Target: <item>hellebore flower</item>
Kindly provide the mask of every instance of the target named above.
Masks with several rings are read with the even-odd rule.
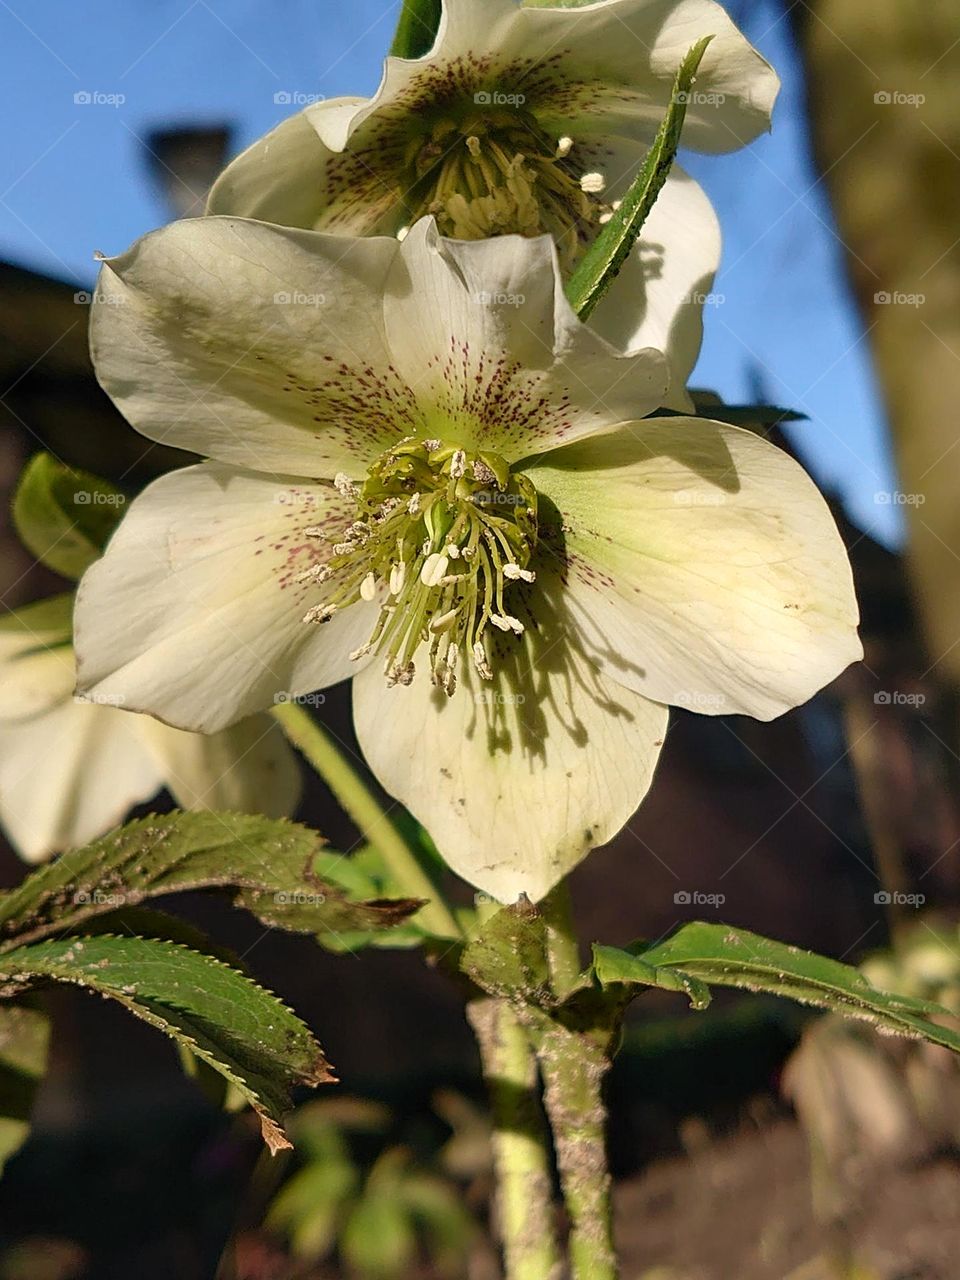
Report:
[[[264,715],[251,717],[211,737],[169,727],[148,716],[123,712],[117,699],[103,698],[91,702],[73,695],[76,673],[71,637],[72,596],[67,594],[29,605],[0,619],[0,823],[25,861],[39,862],[59,851],[87,843],[113,828],[130,808],[168,788],[180,806],[190,809],[251,810],[279,816],[293,813],[301,790],[297,763],[278,726]]]
[[[193,449],[212,459],[156,480],[128,509],[103,558],[82,578],[76,613],[80,687],[186,728],[216,731],[286,695],[299,695],[352,676],[356,730],[367,760],[384,785],[426,825],[448,863],[474,885],[503,900],[542,897],[589,849],[608,840],[628,819],[648,788],[667,724],[667,703],[770,718],[807,699],[859,655],[856,606],[845,552],[824,500],[796,462],[750,431],[685,417],[640,419],[660,402],[667,375],[660,352],[621,353],[576,319],[564,297],[555,248],[549,237],[446,242],[426,218],[404,238],[342,238],[222,217],[173,224],[103,266],[93,312],[92,350],[100,382],[135,426],[152,439]]]
[[[435,216],[442,235],[468,240],[509,233],[553,235],[566,273],[631,183],[669,106],[676,71],[692,44],[713,34],[688,100],[683,144],[697,151],[726,152],[742,147],[767,128],[780,81],[713,0],[610,0],[575,8],[521,7],[512,0],[446,0],[434,47],[420,60],[387,58],[376,95],[315,102],[245,150],[222,174],[211,192],[207,211],[346,235],[395,234],[427,213]],[[608,340],[630,350],[652,345],[668,352],[673,374],[669,404],[690,409],[683,390],[701,345],[701,309],[720,259],[720,235],[714,211],[698,185],[675,165],[636,246],[590,323]]]

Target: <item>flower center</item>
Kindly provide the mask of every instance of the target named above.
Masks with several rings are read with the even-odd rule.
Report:
[[[482,679],[492,679],[485,640],[487,626],[520,635],[525,627],[504,606],[504,592],[513,582],[533,582],[535,574],[527,567],[537,542],[537,493],[527,476],[513,473],[500,455],[470,452],[434,439],[407,438],[379,458],[361,486],[338,474],[335,483],[339,492],[356,500],[356,517],[326,563],[306,572],[323,590],[324,600],[309,611],[304,621],[325,622],[337,611],[359,600],[383,600],[370,640],[350,657],[357,659],[374,650],[384,655],[388,683],[410,684],[414,674],[414,656],[421,645],[428,644],[433,682],[453,694],[459,655],[470,655]],[[310,529],[309,536],[326,536],[318,529]]]
[[[433,213],[443,236],[460,239],[480,239],[500,234],[553,235],[565,271],[571,267],[609,214],[609,208],[597,198],[604,186],[602,176],[593,172],[579,175],[569,157],[574,143],[567,137],[552,142],[532,114],[517,107],[484,106],[458,119],[441,119],[409,142],[405,163],[410,222]]]

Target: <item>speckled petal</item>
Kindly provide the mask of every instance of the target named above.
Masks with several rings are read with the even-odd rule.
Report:
[[[383,288],[398,242],[387,237],[350,240],[229,218],[206,218],[179,221],[138,241],[127,253],[104,264],[92,313],[91,346],[98,379],[131,423],[148,437],[246,468],[309,477],[331,477],[339,470],[359,477],[386,446],[410,431],[411,396],[392,371],[383,321]]]
[[[154,482],[134,501],[100,561],[80,581],[75,619],[80,691],[115,701],[127,709],[147,712],[177,727],[213,732],[274,704],[279,698],[303,694],[347,678],[356,668],[347,655],[366,640],[377,612],[371,605],[355,604],[322,626],[302,622],[315,597],[315,588],[297,576],[329,553],[329,542],[305,535],[306,528],[321,527],[334,539],[353,515],[351,506],[331,487],[275,480],[211,462],[169,474]]]
[[[626,356],[579,322],[566,301],[551,238],[508,236],[472,242],[446,240],[439,237],[432,219],[423,219],[408,233],[389,278],[384,302],[386,331],[394,366],[412,387],[422,410],[426,432],[468,448],[491,450],[514,462],[564,443],[613,428],[622,421],[654,410],[662,403],[670,376],[662,353],[649,348]]]

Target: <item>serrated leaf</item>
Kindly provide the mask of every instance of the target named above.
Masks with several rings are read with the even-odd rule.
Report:
[[[13,995],[46,983],[69,983],[116,1000],[141,1019],[159,1029],[214,1068],[235,1085],[258,1114],[265,1141],[273,1152],[290,1145],[281,1128],[282,1115],[291,1107],[290,1090],[298,1084],[317,1085],[334,1079],[321,1049],[307,1026],[278,998],[226,964],[175,943],[144,938],[98,935],[42,941],[7,952],[0,959],[0,994]]]
[[[0,1004],[0,1172],[6,1162],[22,1145],[29,1133],[31,1114],[36,1091],[45,1073],[49,1041],[49,1021],[43,1010],[12,1003]]]
[[[47,567],[69,578],[78,579],[100,555],[121,517],[126,501],[124,493],[109,482],[89,473],[68,467],[48,453],[39,453],[33,457],[22,472],[13,501],[12,512],[16,532],[29,551]]]
[[[707,985],[682,970],[651,964],[639,956],[618,948],[596,944],[593,948],[593,970],[598,981],[604,986],[616,984],[656,987],[686,994],[692,1007],[702,1011],[710,1004],[711,996]]]
[[[956,1017],[936,1003],[879,991],[853,966],[745,931],[714,923],[695,922],[683,926],[663,942],[646,946],[639,944],[624,955],[635,956],[654,969],[674,968],[702,982],[773,994],[870,1022],[883,1031],[928,1040],[960,1052],[960,1034],[931,1020],[942,1017],[956,1025]]]
[[[478,934],[465,946],[460,959],[460,969],[480,988],[492,995],[508,998],[523,998],[538,1003],[549,1003],[551,999],[549,962],[547,955],[546,925],[542,914],[531,904],[522,900],[517,904],[503,908],[478,926]]]
[[[566,286],[566,298],[580,319],[586,321],[617,275],[630,252],[666,180],[678,149],[690,91],[695,81],[696,71],[713,36],[706,36],[691,47],[677,71],[667,113],[637,176],[631,184],[619,207],[583,255]]]
[[[434,42],[441,18],[441,0],[403,0],[397,28],[389,51],[391,56],[408,59],[420,58],[429,51]]]
[[[153,816],[137,820],[80,849],[70,851],[28,876],[18,888],[0,896],[0,950],[36,940],[109,912],[136,906],[152,896],[195,889],[222,888],[234,893],[236,901],[266,923],[292,931],[319,934],[357,929],[377,930],[405,919],[420,906],[418,900],[350,902],[343,892],[318,877],[313,868],[326,843],[318,833],[300,825],[261,816],[206,811]]]

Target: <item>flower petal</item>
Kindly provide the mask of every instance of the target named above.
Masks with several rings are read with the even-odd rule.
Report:
[[[236,157],[215,182],[208,198],[206,214],[239,216],[282,225],[360,236],[395,231],[403,211],[398,208],[398,179],[383,153],[376,158],[344,151],[326,138],[337,136],[368,99],[350,98],[314,104],[283,122]]]
[[[593,848],[607,842],[631,816],[649,787],[667,725],[667,710],[612,681],[583,656],[574,632],[557,611],[548,571],[531,598],[537,613],[521,640],[505,639],[493,657],[494,681],[482,683],[469,668],[451,698],[435,689],[422,671],[408,687],[388,688],[378,667],[368,667],[354,680],[354,716],[358,738],[369,765],[387,790],[409,807],[429,831],[448,864],[473,885],[506,903],[523,893],[538,901]]]
[[[267,715],[255,715],[212,735],[193,733],[171,727],[146,715],[134,718],[140,738],[157,763],[167,787],[180,807],[265,814],[268,818],[290,816],[295,812],[301,791],[300,767],[279,725]]]
[[[43,712],[72,694],[75,681],[75,669],[71,646],[73,593],[65,593],[27,605],[0,618],[0,721],[15,720]]]
[[[213,732],[275,703],[277,694],[297,695],[340,681],[355,671],[347,654],[366,640],[375,620],[375,606],[354,605],[321,627],[301,621],[317,593],[297,575],[328,555],[329,543],[304,536],[308,527],[321,526],[336,534],[352,516],[350,504],[331,487],[276,481],[213,463],[171,473],[152,483],[130,507],[102,559],[90,568],[79,586],[75,619],[80,689],[88,695],[113,699],[127,709],[149,712],[178,727]]]
[[[134,729],[134,718],[112,708],[68,699],[38,717],[0,725],[0,821],[22,857],[29,862],[40,862],[58,851],[91,841],[120,822],[130,807],[157,794],[164,782],[153,756],[145,750]]]
[[[441,239],[432,219],[420,219],[407,236],[388,280],[383,312],[394,365],[414,390],[429,432],[446,441],[499,453],[512,462],[646,414],[662,404],[669,376],[662,353],[651,349],[623,355],[578,321],[565,299],[552,239],[545,236],[528,239],[512,235],[470,242]]]
[[[685,388],[699,355],[703,328],[703,305],[710,299],[713,280],[720,261],[721,245],[720,227],[712,205],[698,184],[675,164],[643,228],[642,233],[616,280],[591,317],[590,325],[612,345],[627,352],[651,346],[667,353],[671,374],[670,392],[662,404],[670,408],[689,411],[693,407]]]
[[[652,140],[670,105],[675,74],[690,48],[704,36],[713,35],[697,74],[686,112],[683,145],[698,151],[725,152],[737,149],[767,130],[779,87],[778,76],[713,0],[607,0],[573,8],[525,7],[499,57],[503,64],[514,54],[513,92],[529,84],[528,99],[542,124],[573,137],[612,135]],[[468,6],[472,0],[451,0],[454,4]]]
[[[585,636],[584,643],[612,678],[656,700],[711,714],[746,714],[768,720],[805,701],[863,653],[856,632],[858,612],[847,555],[827,505],[803,469],[785,453],[749,431],[709,421],[678,417],[630,424],[617,434],[560,450],[529,471],[535,485],[559,508],[564,526],[567,587],[570,608]]]
[[[398,244],[387,238],[349,240],[223,217],[179,221],[139,240],[126,254],[106,262],[99,278],[91,322],[91,347],[99,381],[134,426],[152,439],[252,469],[312,477],[333,475],[338,469],[359,477],[385,446],[403,435],[407,391],[392,380],[383,325],[383,286]]]

